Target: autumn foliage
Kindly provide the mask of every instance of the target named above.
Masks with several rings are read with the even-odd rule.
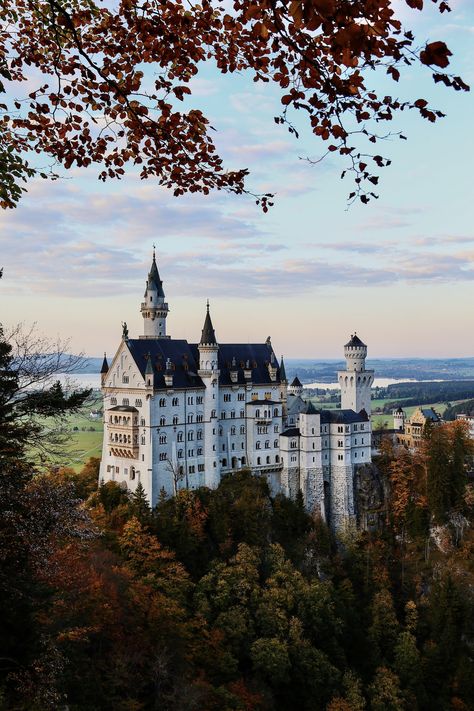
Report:
[[[388,75],[396,84],[416,62],[428,66],[434,80],[460,91],[469,89],[462,79],[446,71],[451,53],[443,41],[432,41],[420,50],[410,29],[403,26],[392,0],[237,0],[231,5],[206,0],[197,6],[174,0],[126,0],[103,4],[88,0],[3,0],[0,10],[0,90],[4,95],[0,117],[0,171],[4,178],[0,196],[0,205],[12,208],[20,197],[22,182],[37,172],[27,160],[28,153],[38,153],[67,168],[99,164],[101,180],[122,177],[128,164],[137,166],[141,178],[153,177],[176,194],[224,190],[239,194],[249,190],[246,185],[247,169],[227,170],[212,141],[212,128],[203,112],[192,107],[192,80],[205,62],[212,62],[221,73],[249,72],[255,82],[272,83],[280,89],[281,111],[274,119],[297,135],[291,112],[296,110],[305,114],[312,132],[325,143],[327,152],[340,154],[356,184],[349,198],[368,202],[378,181],[378,169],[389,163],[373,146],[388,133],[379,127],[391,121],[400,110],[412,109],[431,122],[443,115],[423,98],[401,99],[371,89],[371,74],[375,69]],[[255,196],[265,211],[271,203],[271,194]],[[423,11],[423,0],[406,0],[407,6]],[[443,14],[451,9],[446,1],[432,0]],[[25,82],[29,84],[26,96],[20,99]]]

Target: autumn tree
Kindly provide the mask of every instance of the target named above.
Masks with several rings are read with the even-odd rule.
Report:
[[[397,6],[389,0],[263,0],[235,0],[231,6],[209,0],[188,7],[178,0],[121,0],[103,5],[90,0],[4,0],[0,10],[0,91],[3,95],[0,125],[0,169],[3,175],[0,203],[4,208],[16,205],[25,181],[40,170],[27,157],[36,152],[67,168],[99,164],[101,180],[123,176],[127,163],[138,166],[141,179],[152,176],[178,194],[216,190],[246,193],[247,168],[227,171],[212,142],[210,121],[191,104],[192,81],[204,62],[212,62],[220,73],[248,72],[256,82],[273,83],[280,90],[281,112],[274,119],[297,137],[292,111],[306,115],[311,132],[326,144],[326,153],[339,153],[356,184],[349,198],[368,202],[378,181],[378,170],[389,163],[374,146],[390,132],[380,127],[392,121],[397,113],[410,108],[432,123],[443,114],[421,97],[400,101],[398,84],[417,63],[428,67],[434,81],[461,91],[469,89],[462,79],[447,71],[451,53],[443,41],[436,40],[420,46],[412,31],[402,24]],[[373,88],[372,75],[377,70],[395,82],[396,95]],[[407,6],[422,12],[424,0],[404,0]],[[432,0],[443,14],[450,10],[447,0]],[[17,85],[28,82],[28,96],[21,98]],[[266,211],[272,195],[256,197]]]

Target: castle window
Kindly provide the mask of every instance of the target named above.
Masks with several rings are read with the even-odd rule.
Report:
[[[258,409],[256,409],[255,413],[255,417],[258,418],[260,417],[260,410]]]
[[[343,441],[342,440],[338,440],[338,447],[343,447],[344,445]]]
[[[240,410],[240,418],[244,418],[245,416],[245,412],[244,410]]]
[[[266,449],[270,448],[270,444],[269,440],[266,440],[265,443],[265,447]]]
[[[197,456],[202,456],[203,452],[202,446],[201,448],[200,446],[197,450]]]
[[[211,413],[211,418],[216,418],[216,410],[212,410]]]
[[[260,449],[261,448],[261,444],[260,441],[256,441],[256,446],[255,444],[256,449]]]
[[[274,432],[277,433],[279,432],[279,425],[277,424],[278,425],[274,425]]]
[[[178,424],[178,416],[174,416],[172,421],[174,426]]]
[[[279,413],[278,408],[274,408],[273,413],[274,417],[278,417]]]
[[[235,449],[235,443],[232,443],[231,446],[232,451],[236,450]]]
[[[297,447],[297,443],[296,440],[291,440],[290,447],[291,448],[295,449]]]
[[[112,397],[111,400],[111,405],[115,406],[116,404],[117,406],[117,399],[114,397]]]
[[[144,445],[145,445],[145,436],[142,436],[141,439],[141,444]]]
[[[191,431],[189,432],[188,433],[188,441],[193,441],[194,435],[195,434]]]
[[[278,446],[278,440],[274,440],[274,448],[277,448]]]
[[[204,464],[198,464],[198,470],[199,472],[203,472],[205,469],[205,468]]]
[[[222,451],[226,452],[225,451],[225,444],[222,444]]]
[[[354,424],[354,431],[357,431],[358,427],[358,425],[356,424]]]
[[[159,458],[160,461],[165,461],[167,458],[167,454],[165,452],[161,452],[163,453],[160,453]]]
[[[219,436],[222,436],[223,432],[223,430],[222,426],[220,426],[218,432]]]
[[[348,425],[345,426],[345,431],[346,433],[350,432],[350,426]]]
[[[269,464],[270,464],[270,456],[267,456],[266,459],[266,463]]]
[[[231,394],[224,394],[224,402],[230,402],[231,400]]]
[[[231,435],[235,435],[236,434],[236,430],[235,426],[232,426],[230,432]]]
[[[338,454],[338,459],[339,461],[343,461],[343,456],[342,454]]]
[[[183,451],[181,448],[179,451],[178,449],[177,457],[180,459],[184,458],[183,457]]]
[[[364,453],[362,450],[361,455],[361,457],[364,458]]]
[[[261,458],[259,457],[257,457],[257,465],[260,465],[261,463]]]
[[[165,417],[161,417],[160,420],[160,426],[164,426],[166,422],[166,421]]]
[[[240,434],[244,434],[245,432],[245,427],[246,426],[242,425],[240,427]]]
[[[356,457],[354,458],[357,458],[358,454],[356,451],[354,456]]]
[[[365,429],[365,425],[363,424],[361,424],[360,427],[361,431]]]
[[[364,438],[361,439],[361,444],[364,444]]]
[[[312,446],[312,448],[315,449],[315,444],[313,441]]]
[[[343,433],[344,429],[342,426],[338,426],[338,430],[337,428],[338,433]]]
[[[222,460],[222,466],[225,467],[227,466],[227,459],[225,458],[223,459]]]
[[[197,433],[197,440],[202,440],[203,433],[202,430],[198,430]]]
[[[235,418],[235,411],[231,411],[231,417],[232,419]]]
[[[203,404],[203,396],[197,396],[196,400],[196,404],[201,405],[199,404]]]
[[[224,419],[222,420],[226,419],[226,414],[223,410],[223,412],[221,412],[221,419]]]
[[[194,451],[193,449],[189,449],[188,451],[188,455],[189,457],[193,457],[194,455]]]
[[[212,448],[213,451],[216,451],[216,445],[214,444]]]
[[[175,396],[172,400],[172,406],[178,406],[179,404],[179,399],[176,397]]]
[[[183,432],[181,431],[179,431],[177,435],[177,440],[178,442],[182,442],[183,440]]]
[[[159,407],[165,407],[166,405],[166,400],[165,398],[161,398],[159,401]]]
[[[142,405],[142,400],[140,399],[136,399],[135,402],[135,407],[141,407]]]
[[[159,436],[159,443],[162,444],[166,444],[167,440],[167,439],[166,435],[163,434]]]
[[[198,414],[196,417],[196,422],[198,423],[202,423],[203,421],[203,416],[202,414]]]
[[[245,397],[245,394],[243,393],[239,393],[238,396],[238,401],[244,401]]]
[[[189,414],[187,419],[188,423],[193,423],[193,414]]]
[[[128,398],[124,398],[122,401],[122,405],[125,406],[129,406],[129,400]]]
[[[193,403],[193,398],[192,396],[188,396],[188,400],[187,401],[188,405],[192,405]]]
[[[128,384],[129,382],[129,376],[124,374],[122,377],[122,381],[124,384]]]
[[[195,467],[194,465],[190,465],[189,468],[189,473],[191,474],[195,473]]]
[[[276,463],[279,463],[280,459],[279,455],[276,455],[275,460]]]
[[[244,446],[244,442],[242,442],[241,445],[241,449],[242,449],[246,448]]]

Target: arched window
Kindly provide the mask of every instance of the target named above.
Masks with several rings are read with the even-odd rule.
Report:
[[[211,418],[216,418],[216,411],[214,408],[211,412]]]
[[[179,404],[179,399],[176,397],[175,396],[172,400],[172,406],[178,406]]]
[[[260,441],[256,441],[256,449],[260,449],[261,445]]]
[[[159,443],[162,444],[166,444],[167,440],[167,438],[165,434],[163,434],[159,436]]]
[[[269,440],[266,440],[265,443],[265,447],[266,449],[270,448],[270,444]]]
[[[259,457],[257,457],[257,465],[260,465],[261,463],[261,458]]]
[[[246,459],[244,455],[241,459],[242,466],[243,465],[245,465],[246,461]]]
[[[230,433],[231,435],[235,435],[236,434],[236,430],[235,426],[232,426],[231,429]]]
[[[274,417],[278,417],[279,414],[278,409],[279,408],[274,408],[274,409],[273,413]]]
[[[202,430],[198,430],[197,433],[197,440],[202,440],[203,434]]]
[[[111,405],[116,406],[117,404],[117,399],[114,397],[112,397],[111,400]]]
[[[166,420],[165,417],[161,417],[160,420],[160,426],[164,426],[166,424]]]
[[[191,431],[189,432],[188,433],[188,441],[193,441],[194,437],[194,433]]]
[[[266,459],[266,463],[269,464],[270,464],[270,456],[267,456]]]
[[[129,400],[128,398],[124,398],[122,401],[122,405],[125,406],[129,406]]]
[[[246,426],[242,425],[240,427],[240,434],[245,434],[245,427]]]
[[[160,398],[159,403],[159,407],[165,407],[166,405],[166,399],[164,398]]]
[[[159,456],[160,461],[165,461],[167,458],[167,454],[165,452],[161,452]]]
[[[173,425],[177,425],[178,423],[178,416],[173,416]]]
[[[276,463],[279,463],[280,459],[279,455],[276,455],[275,460]]]
[[[140,399],[136,399],[135,402],[135,407],[141,407],[142,405],[142,400]]]
[[[260,416],[260,411],[258,408],[255,413],[256,418],[259,418]]]
[[[180,430],[177,434],[177,440],[178,442],[182,442],[183,440],[183,432],[181,431]]]
[[[201,456],[203,454],[203,450],[202,447],[199,447],[197,450],[197,456]]]
[[[227,460],[225,457],[222,461],[222,466],[225,467],[227,466]]]
[[[274,448],[277,448],[278,446],[278,440],[274,440]]]

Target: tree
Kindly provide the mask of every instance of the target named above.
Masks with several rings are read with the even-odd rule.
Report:
[[[0,92],[6,94],[0,125],[0,170],[9,178],[3,182],[0,204],[4,207],[15,206],[25,181],[36,171],[25,159],[29,152],[45,154],[64,167],[102,165],[101,179],[123,176],[127,162],[140,166],[141,178],[156,177],[161,184],[173,189],[175,194],[224,190],[239,194],[246,191],[246,168],[228,172],[215,150],[206,116],[189,105],[190,81],[205,61],[212,61],[221,73],[249,71],[256,82],[275,82],[281,92],[282,112],[274,120],[298,136],[289,111],[304,111],[313,133],[327,143],[327,153],[337,152],[348,162],[346,171],[354,176],[355,188],[349,197],[369,201],[379,177],[373,172],[389,163],[378,152],[365,149],[387,136],[377,126],[392,120],[399,111],[412,109],[431,122],[444,115],[421,97],[404,102],[384,91],[373,90],[368,80],[374,69],[387,74],[396,83],[417,62],[430,68],[434,80],[460,91],[469,89],[462,79],[447,72],[451,53],[443,41],[431,41],[420,50],[412,32],[403,26],[391,0],[262,0],[235,0],[232,8],[211,0],[188,6],[175,0],[121,0],[105,6],[90,0],[4,0],[0,10]],[[33,81],[39,72],[41,79],[24,100],[7,90],[13,83]],[[447,0],[432,0],[442,13],[450,10]],[[409,7],[422,11],[423,0],[404,0]],[[255,196],[266,211],[272,195]]]
[[[389,669],[385,667],[380,667],[377,670],[372,684],[369,689],[369,693],[371,704],[371,711],[403,711],[405,708],[401,695],[398,676]]]
[[[65,345],[59,341],[54,343],[37,335],[33,328],[26,330],[21,326],[16,327],[6,334],[0,325],[0,464],[6,460],[17,460],[34,449],[41,459],[59,455],[62,447],[68,439],[66,424],[68,415],[78,411],[90,394],[91,390],[77,390],[65,393],[61,384],[55,377],[60,373],[74,373],[81,361],[81,356],[72,356],[65,353]]]

